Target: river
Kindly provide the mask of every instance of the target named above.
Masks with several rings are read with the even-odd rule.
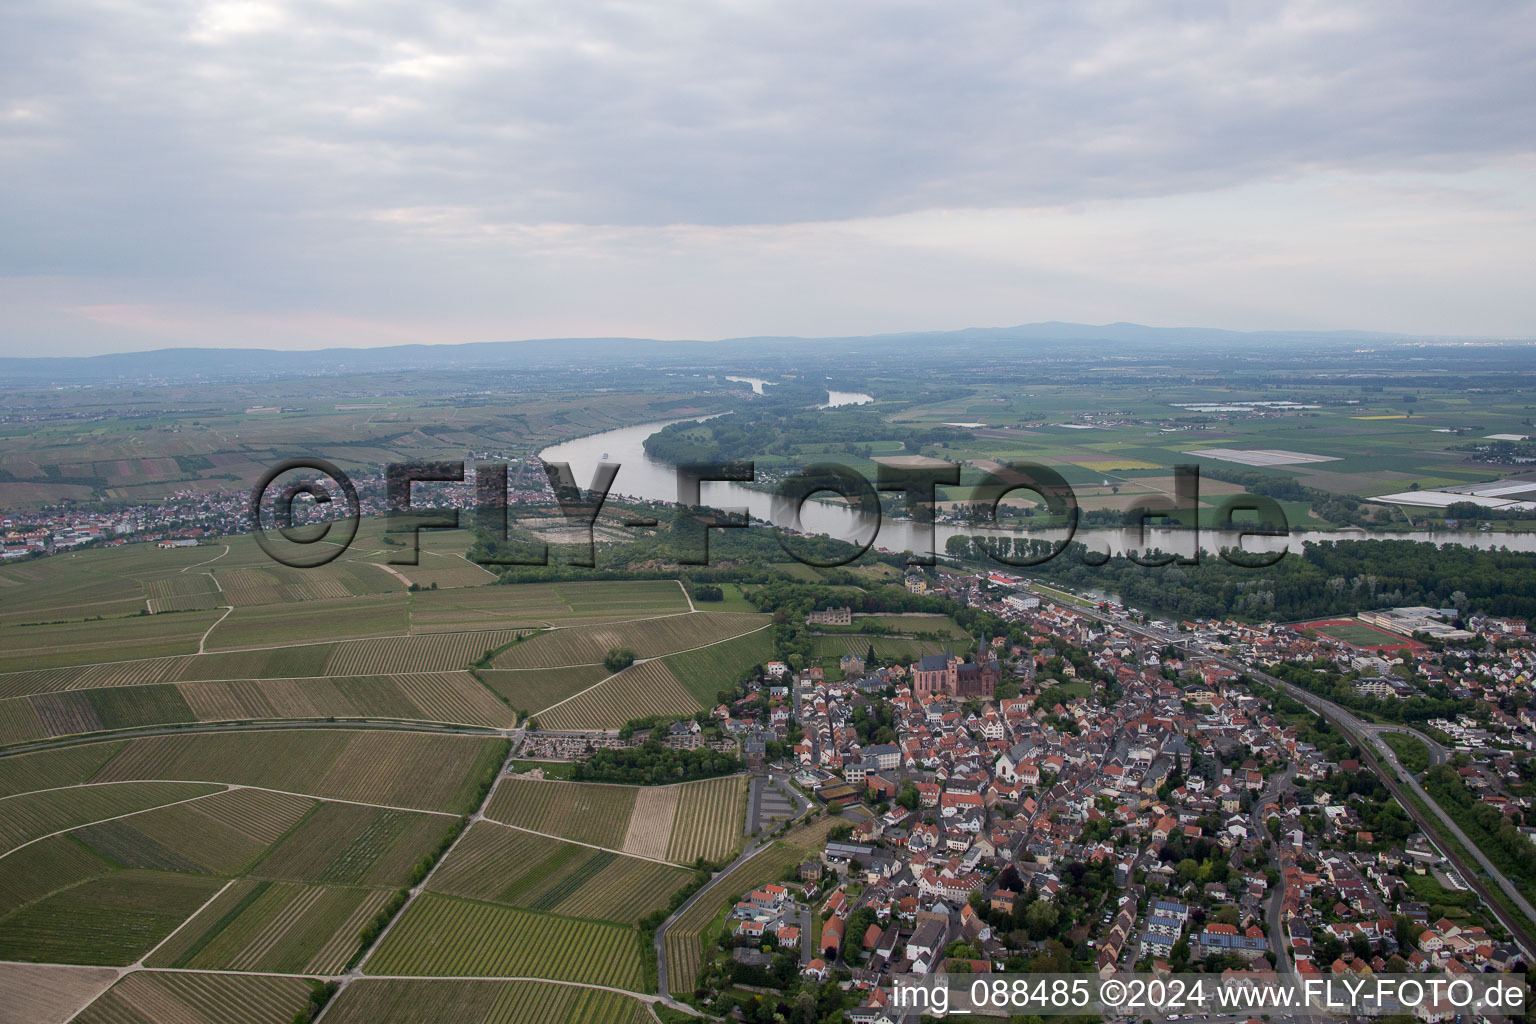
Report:
[[[642,446],[646,438],[676,419],[614,429],[552,446],[539,453],[544,461],[570,463],[575,478],[584,488],[590,482],[599,461],[621,464],[611,492],[613,496],[671,502],[678,500],[677,478],[673,465],[649,457]],[[1247,537],[1240,546],[1250,552],[1275,551],[1300,544],[1347,539],[1400,539],[1487,548],[1506,547],[1513,551],[1536,552],[1536,534],[1406,532],[1370,535],[1358,531],[1294,531],[1286,538]],[[943,523],[932,526],[883,517],[873,539],[875,546],[893,551],[943,552],[950,536],[980,536],[994,531]],[[875,524],[838,501],[807,501],[799,529],[860,544],[870,539]],[[705,505],[729,511],[746,510],[753,518],[789,528],[796,528],[781,511],[775,511],[773,495],[731,482],[703,482],[700,497]],[[1080,528],[1074,537],[1096,551],[1117,555],[1137,552],[1142,542],[1137,530]],[[1148,530],[1152,544],[1160,549],[1192,557],[1196,545],[1191,531]],[[1239,546],[1239,534],[1200,530],[1199,547],[1207,553]],[[1014,535],[1059,540],[1065,531],[1044,530],[1031,532],[1007,531]],[[857,393],[830,392],[829,405],[841,398],[870,398]],[[863,404],[849,400],[837,404]]]

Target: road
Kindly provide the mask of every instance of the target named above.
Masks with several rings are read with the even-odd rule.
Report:
[[[739,856],[714,876],[686,900],[656,928],[653,940],[657,964],[659,1000],[670,1006],[685,1007],[671,997],[666,960],[666,932],[681,916],[734,870],[773,843],[776,838],[775,831],[768,834],[749,838]],[[780,788],[795,798],[799,808],[791,821],[806,813],[812,804],[785,780],[770,772],[770,778],[781,784]],[[697,1012],[688,1006],[689,1012]]]
[[[1536,919],[1536,910],[1428,794],[1379,735],[1387,731],[1408,732],[1425,741],[1433,756],[1445,757],[1445,749],[1426,736],[1402,726],[1366,723],[1347,709],[1246,664],[1222,656],[1196,651],[1201,657],[1250,676],[1296,699],[1338,728],[1360,748],[1363,757],[1414,820],[1512,936],[1528,962],[1536,962],[1536,940],[1531,932]],[[1116,616],[1079,608],[1082,614],[1159,643],[1186,642],[1189,638],[1168,629],[1144,627]],[[1526,919],[1510,913],[1492,894],[1482,876],[1487,875]],[[1456,838],[1476,862],[1475,868],[1439,837],[1443,833]],[[1407,795],[1411,791],[1434,816],[1428,818]]]
[[[1268,937],[1273,962],[1279,974],[1285,977],[1294,973],[1294,966],[1288,951],[1282,915],[1286,882],[1282,871],[1280,881],[1270,892],[1266,917]],[[1291,765],[1283,772],[1271,776],[1265,788],[1254,801],[1251,814],[1251,826],[1261,839],[1268,834],[1263,812],[1266,804],[1279,798],[1294,778],[1295,766]],[[1278,846],[1272,846],[1270,857],[1271,864],[1279,871]]]

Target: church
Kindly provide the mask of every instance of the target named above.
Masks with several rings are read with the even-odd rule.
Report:
[[[911,686],[914,697],[942,694],[960,699],[991,698],[1002,673],[990,643],[983,637],[977,648],[976,660],[963,660],[947,647],[944,654],[924,656],[911,666]]]

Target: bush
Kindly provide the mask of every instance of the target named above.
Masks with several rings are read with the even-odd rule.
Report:
[[[604,656],[603,665],[611,672],[617,672],[632,665],[636,659],[635,652],[627,648],[611,648]]]

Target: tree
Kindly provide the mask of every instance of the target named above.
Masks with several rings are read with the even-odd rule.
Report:
[[[637,656],[633,650],[626,648],[611,648],[606,653],[603,660],[604,667],[610,672],[615,673],[627,668],[635,662]]]
[[[1025,923],[1031,938],[1038,941],[1053,933],[1059,921],[1059,912],[1053,904],[1043,901],[1035,901],[1029,905],[1025,913]]]

